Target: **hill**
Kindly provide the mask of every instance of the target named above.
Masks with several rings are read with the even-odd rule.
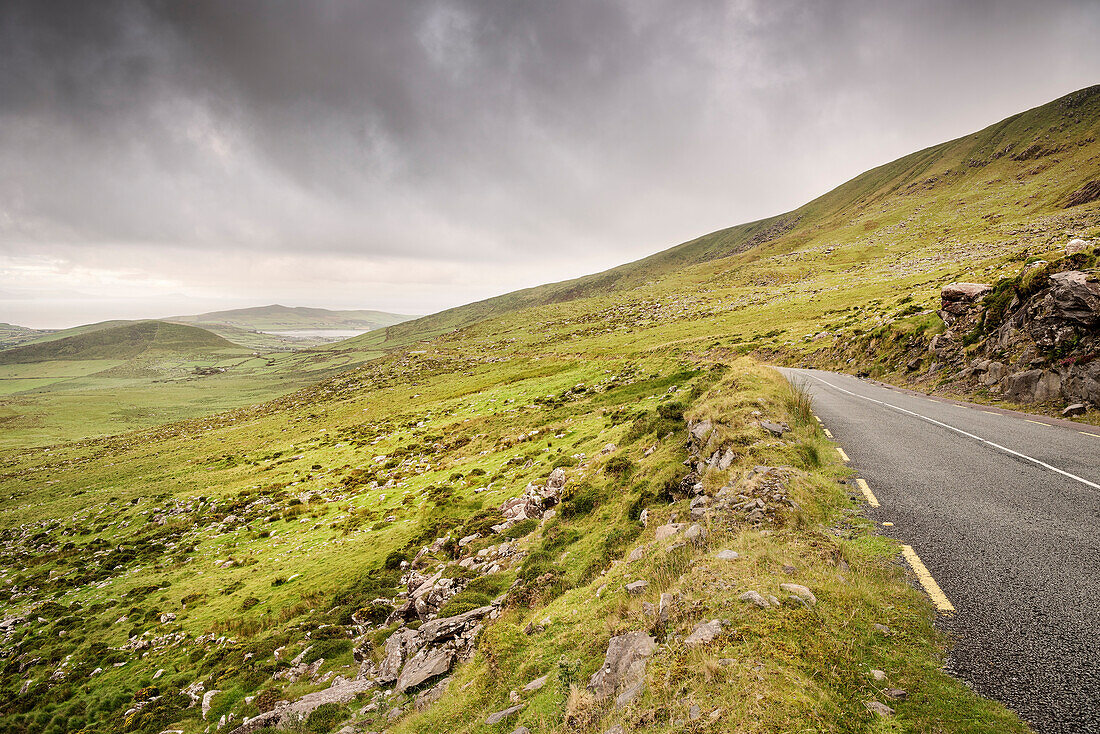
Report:
[[[4,622],[0,728],[6,731],[254,732],[267,725],[326,733],[349,726],[395,732],[599,732],[946,731],[973,734],[1028,731],[1016,716],[947,675],[934,610],[904,571],[895,542],[877,535],[806,396],[742,353],[778,353],[805,357],[880,328],[936,330],[940,284],[1014,275],[1031,260],[1050,260],[1070,237],[1100,237],[1100,202],[1088,200],[1100,159],[1098,89],[1090,89],[868,172],[790,214],[717,232],[607,273],[522,291],[381,330],[320,350],[278,356],[262,377],[316,374],[315,384],[262,403],[259,383],[234,382],[238,368],[188,383],[233,409],[126,434],[1,454],[0,617]]]
[[[227,349],[240,351],[240,347],[208,331],[195,327],[156,321],[141,321],[109,326],[51,340],[0,351],[0,364],[23,364],[51,361],[75,361],[109,359],[128,359],[149,353],[207,354]]]
[[[326,329],[349,330],[358,329],[369,330],[397,324],[415,317],[372,310],[330,310],[318,308],[289,307],[277,305],[212,312],[189,316],[174,317],[166,320],[177,322],[204,325],[225,325],[244,329],[265,330]]]
[[[1048,245],[1060,222],[1075,222],[1077,213],[1087,213],[1086,221],[1094,221],[1095,203],[1100,197],[1100,88],[1098,84],[1001,121],[980,131],[916,152],[866,172],[793,211],[707,234],[635,262],[576,279],[520,290],[404,323],[387,330],[387,340],[403,341],[443,332],[515,310],[626,291],[707,263],[716,271],[798,249],[827,256],[842,248],[874,243],[887,246],[895,254],[953,240],[978,256],[1002,252],[1012,239],[1021,247]],[[1038,217],[1065,212],[1054,221],[1044,222]],[[743,253],[746,257],[734,262],[720,263]],[[360,338],[374,342],[374,335]]]
[[[6,323],[0,323],[0,349],[11,347],[36,339],[49,333],[49,330],[44,330],[34,329]]]

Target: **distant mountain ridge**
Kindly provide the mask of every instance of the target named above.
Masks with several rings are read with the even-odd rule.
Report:
[[[265,306],[210,312],[201,314],[171,317],[167,321],[200,325],[222,325],[251,330],[334,329],[352,329],[371,330],[394,325],[417,317],[374,310],[334,310],[306,307],[289,307],[278,304]]]

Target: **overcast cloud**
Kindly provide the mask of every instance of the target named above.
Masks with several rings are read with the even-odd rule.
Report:
[[[1100,80],[1100,4],[1093,2],[910,2],[571,0],[210,1],[6,0],[0,8],[0,320],[35,326],[63,326],[111,317],[157,316],[273,302],[425,313],[521,287],[579,275],[633,260],[714,229],[786,211],[875,165],[988,124]]]

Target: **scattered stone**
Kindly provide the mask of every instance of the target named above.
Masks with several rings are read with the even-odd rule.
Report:
[[[771,606],[768,600],[766,599],[758,592],[751,590],[740,595],[739,599],[740,601],[750,603],[760,608],[766,609]]]
[[[522,688],[522,692],[529,694],[539,690],[547,684],[549,677],[549,673],[533,680]]]
[[[884,634],[888,634],[891,632],[890,628],[886,626],[879,623],[873,623],[872,626],[874,629]]]
[[[714,619],[708,622],[703,622],[697,623],[688,637],[684,639],[684,644],[689,647],[694,647],[704,645],[713,641],[721,632],[722,628],[722,620]]]
[[[782,437],[784,433],[790,430],[788,426],[767,420],[759,420],[759,426],[775,437]]]
[[[625,588],[628,593],[634,596],[644,593],[648,586],[648,582],[644,580],[639,580],[627,584]]]
[[[201,709],[203,719],[206,719],[212,705],[212,699],[216,694],[220,693],[220,690],[214,689],[204,693],[202,698]]]
[[[701,718],[702,714],[701,707],[697,704],[692,704],[689,709],[689,713],[688,716],[690,721],[695,721]]]
[[[723,560],[727,561],[739,559],[739,555],[737,552],[730,550],[722,550],[717,553],[716,558],[719,560]]]
[[[894,709],[886,705],[876,701],[867,701],[863,703],[867,709],[878,716],[883,717],[893,716],[895,712]]]
[[[876,669],[872,669],[870,672],[871,675],[876,681],[881,682],[886,680],[887,675],[884,671]]]
[[[1075,238],[1068,242],[1065,248],[1065,252],[1066,256],[1071,256],[1078,253],[1086,251],[1089,247],[1089,243],[1083,239]]]
[[[647,553],[648,547],[643,545],[636,548],[630,553],[627,559],[630,562],[636,562],[642,560]]]
[[[492,726],[497,724],[504,720],[517,714],[524,708],[525,704],[519,704],[489,715],[486,720],[486,725]]]
[[[707,532],[705,528],[697,523],[691,525],[685,532],[684,536],[687,541],[695,545],[701,545],[706,542]]]
[[[660,593],[660,597],[656,615],[658,623],[663,625],[668,623],[675,600],[674,596],[670,593]]]
[[[882,693],[893,700],[906,700],[908,696],[907,691],[895,688],[887,688]]]
[[[796,598],[805,605],[811,607],[817,604],[817,600],[814,594],[806,587],[802,585],[790,583],[782,583],[779,588]]]
[[[665,540],[672,537],[684,530],[685,524],[681,523],[675,523],[671,522],[660,526],[656,530],[656,539],[659,541]]]

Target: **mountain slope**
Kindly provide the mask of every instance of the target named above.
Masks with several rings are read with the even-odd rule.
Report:
[[[902,244],[911,249],[946,237],[978,234],[977,249],[990,234],[1016,236],[1016,223],[1032,223],[1037,215],[1080,209],[1094,210],[1100,191],[1100,88],[1098,84],[1013,116],[970,135],[919,151],[868,171],[791,212],[713,232],[635,262],[579,278],[518,291],[451,309],[387,329],[385,340],[401,342],[465,326],[483,319],[520,309],[612,293],[635,288],[693,266],[710,263],[744,253],[770,255],[800,247],[872,240],[879,236],[898,237],[898,225],[904,222],[908,241]],[[377,336],[359,337],[373,343]]]
[[[207,354],[228,349],[240,351],[240,347],[208,331],[196,327],[157,321],[143,321],[110,326],[74,335],[0,351],[0,364],[23,364],[59,360],[74,361],[108,359],[127,359],[151,352],[193,354]]]

